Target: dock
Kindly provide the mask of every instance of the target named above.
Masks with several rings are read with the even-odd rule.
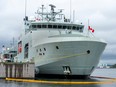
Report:
[[[34,72],[35,64],[33,63],[28,63],[30,62],[25,63],[17,62],[0,62],[0,78],[21,78],[34,79],[35,77],[35,70]]]

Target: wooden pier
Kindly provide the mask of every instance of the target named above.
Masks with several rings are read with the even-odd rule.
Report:
[[[34,63],[16,63],[18,62],[14,63],[15,62],[11,63],[13,62],[1,62],[0,65],[0,78],[28,78],[32,79],[35,78],[35,73],[34,69],[35,67]]]

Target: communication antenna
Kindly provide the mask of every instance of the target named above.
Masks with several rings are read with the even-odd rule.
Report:
[[[15,38],[13,36],[13,52],[15,49],[15,42],[14,44]]]
[[[75,10],[73,10],[73,22],[75,22]]]
[[[72,15],[71,16],[72,8],[72,1],[70,0],[70,21],[71,23],[71,19]]]
[[[27,0],[25,0],[25,15],[26,17],[26,12],[27,8],[26,10],[27,4]]]
[[[25,19],[24,17],[25,25],[27,20],[28,22],[28,17],[26,16],[27,10],[27,0],[25,0]]]
[[[25,0],[25,17],[26,19],[26,15],[27,5],[27,0]]]
[[[25,34],[26,32],[27,25],[28,17],[27,15],[26,17],[27,9],[27,0],[25,0],[25,16],[24,20],[25,24]]]
[[[44,9],[44,5],[41,5],[43,6],[39,9],[42,9],[42,22],[43,20],[43,12],[45,8]]]

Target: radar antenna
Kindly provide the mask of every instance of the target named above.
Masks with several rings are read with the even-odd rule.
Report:
[[[55,14],[57,13],[54,12],[54,8],[56,8],[56,6],[51,4],[48,6],[51,6],[51,21],[55,21]]]
[[[51,7],[52,14],[54,12],[54,8],[56,8],[56,6],[51,4],[48,6],[52,6]]]
[[[62,10],[61,8],[59,12],[56,12],[55,13],[54,8],[56,8],[56,6],[51,4],[48,6],[51,6],[51,21],[55,21],[55,16],[60,13],[62,13],[63,8]]]

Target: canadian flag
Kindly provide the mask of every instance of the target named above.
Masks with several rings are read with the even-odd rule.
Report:
[[[91,31],[93,34],[95,30],[89,26],[88,25],[88,30],[92,30]]]

